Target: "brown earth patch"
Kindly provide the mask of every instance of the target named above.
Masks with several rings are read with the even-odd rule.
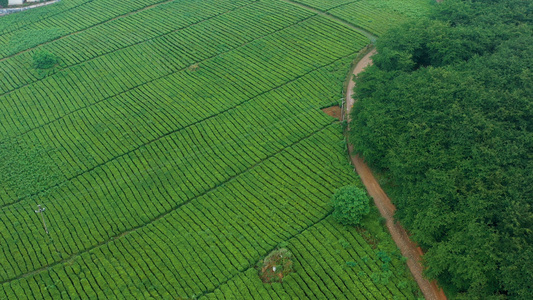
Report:
[[[330,106],[332,107],[323,108],[322,111],[328,115],[335,118],[340,119],[341,117],[341,110],[340,106]]]

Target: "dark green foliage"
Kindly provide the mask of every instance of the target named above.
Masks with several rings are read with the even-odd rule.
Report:
[[[344,239],[340,239],[342,240],[339,240],[339,244],[344,248],[342,249],[347,249],[351,247],[351,244]]]
[[[533,80],[532,1],[485,1],[463,2],[452,0],[437,6],[439,10],[432,19],[422,20],[392,31],[377,42],[378,54],[374,56],[375,65],[359,77],[356,93],[359,100],[353,108],[351,142],[371,165],[385,171],[390,178],[389,191],[399,209],[397,215],[416,240],[426,251],[427,275],[438,280],[449,295],[474,299],[497,297],[524,299],[533,299],[533,213],[532,209],[533,179]]]
[[[376,272],[371,275],[371,277],[375,283],[386,284],[389,282],[389,279],[393,274],[392,270],[391,272],[392,264],[391,266],[392,259],[387,252],[381,250],[376,253],[381,262],[381,270],[380,272]]]
[[[357,263],[353,261],[347,261],[345,265],[348,267],[352,268],[358,265],[357,264]]]
[[[495,33],[491,29],[482,28],[450,27],[447,22],[427,19],[423,19],[414,23],[407,24],[394,29],[388,34],[377,41],[377,47],[381,50],[380,54],[374,58],[374,62],[381,70],[390,71],[412,71],[426,66],[440,67],[459,62],[465,61],[476,55],[482,55],[493,50],[498,40],[494,38]],[[396,45],[393,47],[388,47],[385,45]],[[409,35],[401,34],[408,31]]]
[[[363,216],[369,213],[369,198],[365,191],[355,186],[346,186],[337,190],[332,197],[331,203],[334,208],[333,216],[336,221],[344,225],[357,225],[360,223]]]
[[[59,62],[59,58],[53,54],[49,52],[45,51],[41,51],[36,53],[33,57],[33,68],[38,69],[49,69],[53,67]]]
[[[0,7],[4,8],[8,7],[8,0],[0,0]]]

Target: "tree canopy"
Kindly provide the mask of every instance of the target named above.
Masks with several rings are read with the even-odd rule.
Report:
[[[384,171],[390,179],[388,190],[398,208],[397,216],[425,251],[428,277],[437,279],[451,297],[472,299],[505,298],[533,299],[533,143],[533,2],[517,0],[487,0],[469,1],[447,0],[435,6],[435,12],[431,17],[393,29],[378,40],[374,64],[357,79],[356,95],[357,101],[353,109],[350,138],[355,147],[371,165]]]
[[[355,186],[346,186],[334,191],[331,202],[334,209],[332,214],[334,219],[341,224],[346,225],[356,225],[360,224],[362,217],[370,212],[369,199],[366,191]]]
[[[59,60],[58,57],[51,53],[46,51],[40,51],[35,54],[33,58],[33,67],[36,69],[48,69],[53,67],[57,64]]]

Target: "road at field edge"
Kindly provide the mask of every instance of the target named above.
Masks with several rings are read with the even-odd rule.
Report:
[[[419,286],[426,300],[445,300],[447,299],[443,291],[437,285],[435,281],[430,282],[422,275],[424,269],[421,262],[422,251],[415,243],[411,241],[408,234],[405,230],[399,223],[395,222],[393,217],[396,209],[375,178],[371,170],[361,157],[355,153],[353,146],[348,144],[350,158],[368,193],[373,199],[382,216],[386,219],[386,225],[394,241],[400,250],[403,256],[407,258],[407,264],[412,274]],[[359,74],[366,67],[372,64],[371,56],[376,53],[375,49],[366,55],[358,62],[350,76]],[[346,97],[346,103],[347,115],[349,119],[349,113],[354,103],[352,95],[355,84],[353,78],[347,86]]]

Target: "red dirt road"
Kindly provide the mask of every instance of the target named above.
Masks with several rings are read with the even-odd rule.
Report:
[[[409,236],[405,230],[399,223],[395,223],[393,217],[396,209],[373,175],[371,170],[360,156],[355,154],[353,146],[349,144],[349,151],[351,160],[354,166],[369,194],[373,199],[382,216],[386,219],[386,225],[391,235],[401,252],[403,256],[407,258],[407,264],[411,272],[419,286],[425,298],[429,300],[445,300],[447,299],[443,291],[437,286],[435,281],[430,282],[423,277],[423,267],[421,263],[422,250],[410,240]],[[374,49],[359,61],[353,71],[353,75],[356,75],[363,71],[365,67],[372,64],[371,56],[376,53]],[[352,98],[353,88],[356,84],[352,79],[348,86],[346,96],[346,108],[348,113],[351,109],[354,102]]]

